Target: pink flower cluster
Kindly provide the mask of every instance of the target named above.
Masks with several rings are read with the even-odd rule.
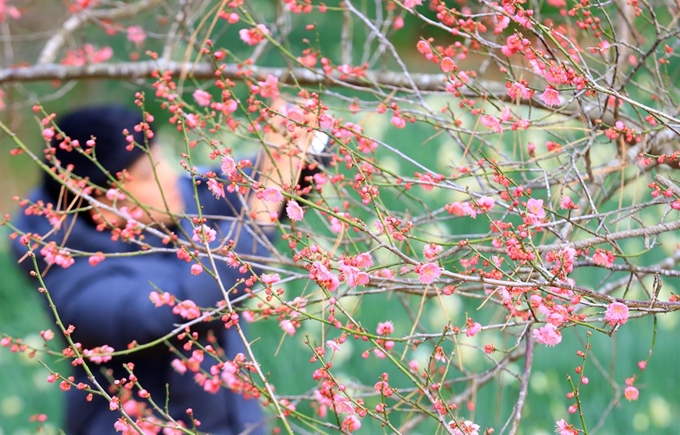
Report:
[[[105,62],[113,56],[113,49],[110,47],[105,47],[97,50],[93,45],[88,43],[81,48],[69,51],[61,62],[63,65],[74,66],[83,66],[87,64],[93,64]]]
[[[202,224],[194,228],[193,232],[192,241],[199,243],[209,243],[213,242],[216,238],[217,234],[215,230],[204,224]]]
[[[41,249],[40,253],[44,258],[45,262],[49,265],[55,264],[63,268],[67,268],[74,264],[75,261],[72,257],[70,252],[66,249],[58,249],[55,242],[50,242]]]
[[[263,201],[268,202],[275,204],[279,204],[279,203],[283,202],[284,198],[281,192],[278,188],[274,187],[268,187],[258,195]]]
[[[545,218],[546,212],[543,207],[543,203],[544,203],[542,199],[538,199],[530,198],[527,202],[526,207],[527,211],[527,215],[531,217],[528,219],[535,223],[539,220]]]
[[[192,95],[195,101],[196,101],[199,106],[204,106],[202,107],[208,106],[211,104],[212,96],[211,94],[201,89],[196,89]]]
[[[544,326],[540,328],[533,330],[533,335],[537,342],[545,345],[551,347],[556,345],[560,343],[562,339],[561,333],[557,327],[550,323],[549,323]]]
[[[174,296],[168,292],[164,292],[160,293],[156,291],[152,291],[149,296],[149,298],[156,307],[160,307],[166,305],[170,306],[174,306],[176,301]]]
[[[424,246],[423,253],[426,258],[430,260],[437,256],[443,249],[442,246],[438,245],[434,243],[430,243]]]
[[[251,89],[254,93],[258,93],[264,98],[269,98],[274,99],[278,98],[280,94],[278,86],[279,86],[279,82],[278,78],[270,74],[269,74],[264,81],[258,81],[256,86],[252,86]]]
[[[458,202],[458,201],[445,205],[445,209],[450,214],[454,214],[458,216],[468,216],[474,218],[480,213],[486,213],[492,210],[495,204],[495,200],[490,197],[483,196],[476,200],[476,204],[469,202]]]
[[[520,82],[513,82],[508,88],[508,95],[513,99],[531,99],[534,93],[534,91],[528,88],[526,81]]]
[[[422,5],[422,0],[404,0],[404,2],[403,3],[405,8],[410,10],[411,9],[415,8],[417,6]]]
[[[141,47],[146,39],[147,35],[143,28],[139,26],[131,26],[127,28],[127,37],[129,41],[130,41],[138,47]]]
[[[596,249],[596,251],[593,257],[593,263],[600,266],[607,268],[611,268],[613,266],[615,258],[614,254],[612,252],[600,249]]]
[[[228,177],[233,176],[236,172],[237,166],[235,160],[231,156],[227,155],[222,158],[221,163],[221,169],[222,173]]]
[[[367,284],[369,278],[367,272],[361,272],[360,269],[365,269],[374,265],[373,261],[369,253],[361,253],[353,257],[344,257],[340,262],[339,267],[341,271],[341,279],[347,282],[352,287],[358,285],[358,284],[363,285]]]
[[[448,423],[449,426],[452,430],[452,435],[479,435],[480,426],[468,420],[462,421],[452,421]]]
[[[577,435],[579,434],[579,430],[577,430],[574,426],[569,424],[563,419],[562,419],[556,422],[556,429],[555,431],[557,435]]]
[[[196,305],[193,301],[189,300],[184,300],[173,307],[173,314],[179,315],[185,319],[189,320],[194,319],[200,317],[201,313],[200,309]]]
[[[6,0],[0,0],[0,23],[4,22],[8,16],[11,19],[16,20],[20,19],[22,15],[20,11],[17,7],[8,5]]]
[[[548,252],[546,255],[546,263],[556,263],[552,271],[553,275],[559,278],[564,279],[573,271],[575,258],[577,253],[575,249],[571,247],[567,247],[557,252]]]
[[[96,364],[101,364],[109,361],[113,358],[110,354],[114,352],[113,348],[107,345],[103,345],[92,349],[86,349],[82,351],[83,355],[89,359],[92,362]]]
[[[334,274],[322,263],[318,261],[315,261],[310,269],[309,274],[310,279],[314,280],[322,287],[331,292],[337,289],[340,282],[338,276]]]
[[[263,24],[258,24],[256,27],[248,29],[242,29],[239,31],[239,35],[242,41],[249,45],[257,45],[265,39],[265,35],[269,34],[268,28]]]
[[[389,335],[393,333],[394,331],[394,326],[392,321],[388,321],[384,322],[379,322],[377,327],[376,332],[379,335]]]

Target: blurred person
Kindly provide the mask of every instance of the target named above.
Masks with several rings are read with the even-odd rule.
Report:
[[[56,246],[33,244],[46,286],[64,326],[73,325],[72,339],[84,349],[96,350],[105,345],[124,352],[131,344],[144,345],[165,336],[187,320],[176,313],[179,305],[158,307],[149,299],[152,291],[167,292],[179,301],[190,300],[202,308],[214,307],[225,298],[215,279],[208,272],[192,274],[191,263],[179,258],[176,249],[164,237],[147,232],[132,241],[127,241],[125,232],[131,219],[176,234],[180,239],[193,236],[195,225],[183,216],[198,215],[197,201],[201,206],[207,225],[218,233],[212,247],[225,238],[234,240],[233,252],[264,257],[270,253],[262,228],[249,225],[238,194],[228,194],[217,199],[202,180],[195,193],[192,178],[176,173],[160,144],[151,139],[148,154],[143,146],[130,147],[122,131],[127,130],[137,144],[145,144],[145,131],[134,131],[143,121],[141,113],[117,106],[85,107],[57,120],[58,127],[72,141],[77,140],[82,148],[92,139],[97,161],[112,176],[124,174],[123,185],[129,196],[121,196],[113,187],[107,174],[79,152],[69,150],[58,133],[51,140],[52,151],[62,167],[102,188],[91,193],[103,207],[88,203],[67,190],[49,173],[43,173],[42,183],[29,196],[30,206],[14,221],[17,228]],[[242,433],[265,434],[266,427],[258,402],[228,388],[243,389],[233,377],[222,376],[221,389],[214,386],[210,370],[218,361],[206,352],[198,370],[187,370],[175,351],[190,359],[199,346],[184,349],[185,340],[171,339],[172,351],[162,341],[146,348],[110,359],[85,358],[97,382],[113,396],[120,394],[121,401],[112,403],[99,395],[86,399],[88,393],[72,386],[67,393],[66,432],[71,435],[107,435],[126,428],[119,412],[110,410],[118,404],[134,420],[146,413],[157,416],[147,397],[163,410],[167,400],[169,416],[191,429],[193,418],[201,422],[197,430],[203,433],[226,435]],[[193,324],[190,331],[198,333],[198,343],[223,349],[222,360],[232,360],[239,354],[247,354],[235,327],[225,328],[225,322],[218,320]],[[271,176],[259,180],[261,188],[279,186],[299,175],[300,158],[281,154],[276,165],[268,158],[261,159],[258,170]],[[266,203],[255,195],[247,195],[247,205],[254,222],[269,223],[281,210],[282,204]],[[251,276],[217,260],[216,271],[227,291],[240,280]],[[131,369],[141,386],[122,393],[110,389],[111,380],[131,379],[124,363]],[[13,242],[14,251],[25,271],[34,270],[32,261],[26,258],[25,240],[18,237]],[[73,385],[83,383],[95,388],[82,366],[75,365]],[[67,215],[55,228],[55,215],[46,204],[77,211]],[[315,143],[310,132],[302,131],[295,145],[305,153],[309,143]],[[264,138],[275,146],[287,144],[287,139],[277,133],[270,133]],[[62,247],[75,254],[96,254],[91,258],[59,255]],[[163,252],[143,253],[149,248],[162,248]],[[118,209],[129,218],[121,218],[113,209]],[[101,260],[97,253],[114,255]],[[209,217],[229,217],[233,219],[213,219]]]

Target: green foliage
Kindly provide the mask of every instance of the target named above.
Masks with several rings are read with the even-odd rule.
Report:
[[[55,362],[55,358],[39,352],[35,357],[29,357],[28,351],[12,353],[8,348],[0,348],[0,433],[7,435],[34,433],[42,425],[30,421],[31,415],[46,414],[48,418],[44,433],[53,434],[61,426],[64,397],[57,384],[48,384],[46,380],[48,372],[40,363],[45,362],[54,370],[65,372],[69,371],[69,365]],[[0,272],[2,279],[0,286],[0,331],[16,338],[21,338],[23,342],[41,350],[44,343],[38,332],[51,328],[58,337],[50,343],[51,350],[60,351],[60,343],[54,323],[49,319],[39,293],[19,273],[5,243],[7,239],[5,231],[0,231],[3,241],[0,245]]]

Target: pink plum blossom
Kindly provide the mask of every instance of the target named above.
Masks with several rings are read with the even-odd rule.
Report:
[[[482,212],[487,212],[491,210],[494,207],[495,203],[494,199],[490,197],[483,196],[477,200],[477,204]]]
[[[351,433],[360,429],[361,427],[361,422],[356,415],[349,415],[342,421],[342,428],[344,432]]]
[[[331,292],[337,289],[339,285],[339,281],[338,277],[329,270],[323,263],[317,261],[312,264],[312,266],[310,269],[310,278],[315,279],[317,283]]]
[[[261,281],[266,284],[274,284],[280,281],[280,276],[277,272],[272,274],[262,274],[260,277]]]
[[[532,330],[534,337],[538,343],[543,344],[550,347],[554,346],[560,343],[562,339],[561,332],[553,324],[549,323],[544,326],[540,328]]]
[[[434,263],[426,263],[421,265],[420,265],[417,272],[419,276],[419,281],[424,284],[430,284],[436,280],[441,274],[441,267]]]
[[[510,121],[512,118],[512,113],[509,107],[505,106],[502,110],[501,112],[500,119],[505,122]]]
[[[625,388],[624,392],[624,396],[627,400],[631,401],[635,401],[638,399],[639,395],[639,391],[636,387],[632,386],[629,386]]]
[[[466,329],[466,335],[469,337],[473,337],[482,329],[482,325],[480,323],[476,322]]]
[[[91,266],[95,266],[102,262],[106,257],[105,257],[103,253],[99,252],[88,258],[88,261]]]
[[[115,188],[110,188],[112,189],[108,189],[105,195],[108,200],[113,202],[117,200],[121,200],[121,201],[126,199],[126,195],[122,193],[119,189]]]
[[[599,266],[610,268],[613,266],[615,257],[613,253],[605,250],[597,249],[593,257],[593,263]]]
[[[167,292],[159,293],[155,291],[152,291],[149,296],[149,298],[156,307],[160,307],[164,305],[173,306],[175,305],[175,299],[173,295]]]
[[[229,24],[233,24],[237,23],[240,19],[239,15],[238,14],[234,12],[228,13],[225,11],[221,11],[219,15],[219,17],[226,20]]]
[[[556,429],[555,431],[557,435],[578,435],[579,431],[575,429],[573,425],[568,424],[564,419],[562,419],[556,422]]]
[[[228,176],[229,177],[233,175],[236,171],[236,164],[235,162],[231,156],[225,156],[222,158],[221,165],[221,170],[223,174]]]
[[[283,331],[288,334],[292,336],[295,335],[296,329],[292,321],[288,319],[285,319],[280,321],[280,326]]]
[[[433,258],[437,255],[443,250],[442,246],[438,245],[434,243],[430,243],[426,245],[425,246],[423,252],[424,256],[428,259],[432,259]]]
[[[607,320],[612,326],[617,324],[624,325],[627,321],[629,317],[629,311],[628,307],[624,304],[619,302],[614,302],[608,305],[605,315],[605,320]]]
[[[493,130],[498,133],[502,133],[502,128],[500,119],[494,116],[488,115],[484,115],[480,118],[480,122],[487,128]]]
[[[542,219],[545,218],[546,214],[545,210],[543,208],[543,199],[538,199],[530,198],[527,202],[526,208],[528,213],[529,213],[538,219]]]
[[[207,186],[208,188],[215,197],[217,199],[219,199],[225,197],[224,185],[216,180],[212,178],[207,181]]]
[[[340,346],[337,340],[327,340],[326,343],[326,347],[336,352],[340,350]]]
[[[239,31],[239,35],[242,41],[249,45],[255,45],[259,43],[264,40],[264,35],[268,35],[269,31],[264,24],[259,24],[255,27],[250,29],[242,29]]]
[[[393,333],[394,331],[394,326],[392,321],[387,321],[385,322],[379,322],[376,331],[378,335],[388,335]]]
[[[198,89],[193,92],[193,97],[199,106],[209,106],[211,102],[212,96],[211,94],[203,90],[199,89]]]
[[[77,66],[83,66],[87,64],[91,64],[104,62],[110,59],[113,55],[113,49],[110,47],[104,47],[100,49],[96,49],[92,44],[87,43],[81,48],[68,51],[61,63],[64,65]]]
[[[547,0],[547,4],[554,7],[561,8],[566,7],[566,0]]]
[[[508,89],[508,94],[513,100],[518,98],[523,99],[530,99],[532,95],[532,91],[523,84],[519,82],[514,82]]]
[[[304,212],[300,205],[294,200],[290,200],[287,204],[286,209],[286,213],[290,220],[295,221],[301,221],[304,216]]]
[[[370,281],[370,277],[366,272],[362,272],[359,268],[345,264],[340,264],[339,267],[342,273],[341,274],[342,279],[348,284],[350,288],[354,288],[358,285],[366,285]]]
[[[208,226],[203,224],[199,227],[195,227],[193,231],[192,241],[201,243],[206,242],[210,243],[216,239],[216,231]]]
[[[139,48],[144,42],[147,36],[143,28],[139,26],[131,26],[127,28],[127,36],[128,40],[135,44]]]
[[[333,403],[335,410],[339,413],[346,414],[350,414],[352,415],[356,413],[353,403],[347,397],[337,394],[335,394],[333,398]]]
[[[257,81],[259,91],[261,96],[265,98],[269,98],[274,99],[278,98],[280,94],[278,86],[279,86],[279,79],[273,75],[269,74],[264,81]]]
[[[433,58],[432,49],[430,45],[427,41],[423,40],[421,40],[417,43],[416,47],[418,51],[419,52],[424,55],[429,60]]]
[[[43,130],[42,133],[43,138],[47,141],[49,141],[54,137],[55,133],[54,129],[55,128],[51,127]]]
[[[44,257],[45,262],[50,265],[55,264],[63,268],[67,268],[73,265],[75,261],[69,251],[65,249],[58,249],[55,243],[53,242],[42,248],[40,252]]]
[[[404,2],[403,3],[405,8],[410,10],[418,6],[422,5],[422,0],[404,0]]]
[[[277,204],[282,202],[284,199],[282,194],[278,188],[274,187],[267,187],[262,193],[262,198],[264,201]]]
[[[177,314],[184,318],[189,320],[194,319],[200,317],[200,310],[193,301],[189,300],[185,300],[176,305],[173,309],[173,314]]]
[[[319,116],[319,124],[322,129],[331,130],[333,127],[335,123],[335,118],[327,114],[323,114]]]
[[[549,86],[545,90],[540,97],[541,101],[548,106],[555,106],[560,105],[561,101],[560,100],[559,92],[555,89]]]
[[[113,358],[110,354],[114,352],[114,348],[108,345],[104,345],[93,349],[87,349],[83,350],[83,355],[91,361],[96,364],[101,364],[109,361]]]
[[[578,208],[570,196],[566,195],[563,195],[560,201],[560,208],[564,210],[574,209]]]
[[[440,66],[441,70],[446,73],[448,73],[452,71],[456,68],[456,65],[454,61],[449,57],[444,57],[441,61]]]
[[[452,435],[479,435],[478,429],[479,431],[480,426],[471,421],[467,420],[466,421],[452,422],[449,423],[449,426],[452,430]]]
[[[473,207],[467,202],[462,203],[457,201],[453,203],[445,205],[445,210],[447,210],[450,214],[454,214],[458,216],[469,216],[476,219],[477,212],[474,207]]]
[[[397,128],[400,129],[405,128],[406,123],[404,119],[399,116],[395,114],[391,119],[391,123]]]
[[[373,261],[369,253],[359,253],[355,258],[355,262],[357,266],[358,267],[363,268],[367,268],[373,266]]]
[[[7,4],[6,0],[0,0],[0,23],[4,22],[7,17],[11,19],[16,20],[20,19],[22,15],[21,11],[17,7]]]

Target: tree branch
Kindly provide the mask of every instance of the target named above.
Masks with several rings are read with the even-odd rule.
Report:
[[[142,0],[135,3],[112,9],[96,10],[92,10],[86,9],[72,16],[65,21],[60,30],[55,33],[46,43],[38,58],[37,64],[42,65],[50,64],[55,61],[58,51],[63,45],[67,37],[84,26],[87,23],[94,20],[117,20],[134,16],[144,11],[161,3],[161,0]]]
[[[26,67],[0,69],[0,85],[11,83],[56,80],[77,80],[100,79],[125,80],[147,78],[156,70],[168,71],[174,74],[189,72],[192,77],[199,79],[215,78],[215,70],[210,63],[176,62],[142,61],[137,62],[102,63],[82,66],[67,66],[55,64],[38,65]],[[270,74],[278,77],[287,84],[298,83],[305,85],[334,84],[348,84],[361,87],[370,87],[376,84],[397,88],[408,93],[410,82],[401,73],[391,72],[367,72],[365,79],[345,75],[336,71],[328,76],[320,70],[258,67],[248,67],[249,76],[263,79]],[[420,90],[435,92],[445,92],[446,78],[445,74],[411,74],[411,78]],[[240,65],[228,64],[222,71],[223,76],[230,79],[242,80],[245,71]],[[500,83],[490,83],[493,91],[504,92],[504,86]]]

